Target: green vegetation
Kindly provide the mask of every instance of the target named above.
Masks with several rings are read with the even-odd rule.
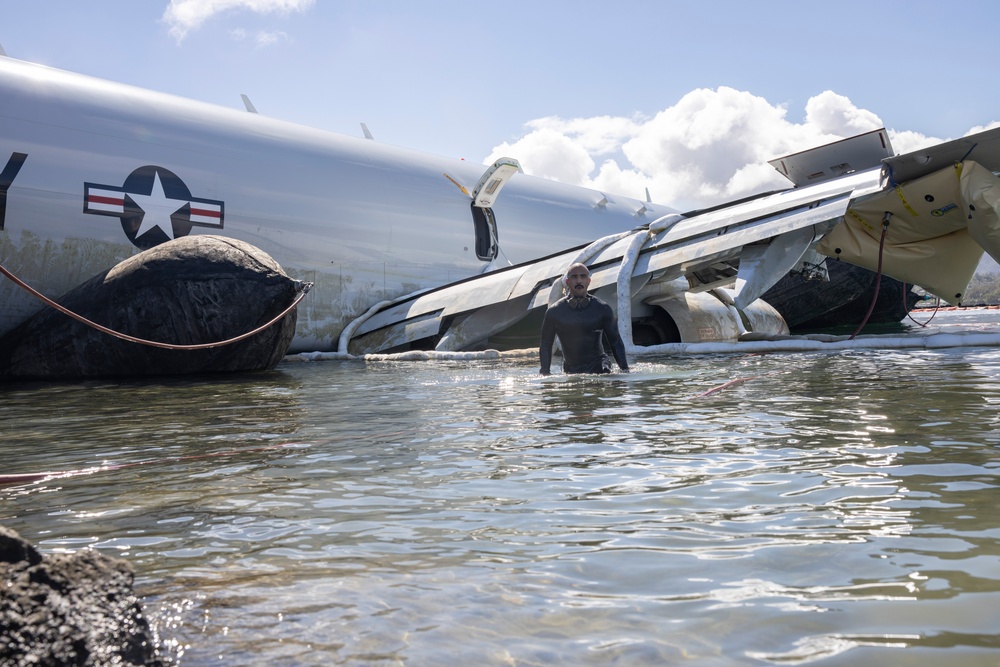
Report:
[[[960,304],[965,307],[1000,305],[1000,271],[985,271],[979,270],[973,277],[969,284],[965,297]],[[918,294],[925,295],[926,300],[917,303],[917,308],[935,307],[938,303],[935,297],[927,295],[921,287],[915,285],[912,290]],[[939,306],[953,306],[958,304],[953,302],[949,302],[942,299]]]
[[[965,298],[962,299],[962,304],[967,306],[978,305],[1000,305],[1000,273],[992,272],[989,273],[981,272],[975,274],[972,279],[966,292]]]

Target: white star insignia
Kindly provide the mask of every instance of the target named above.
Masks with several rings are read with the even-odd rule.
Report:
[[[137,238],[156,227],[160,228],[170,240],[174,238],[173,228],[170,217],[190,202],[186,200],[169,199],[165,195],[157,172],[150,195],[140,195],[129,193],[129,197],[135,202],[144,213],[139,227],[135,234]]]

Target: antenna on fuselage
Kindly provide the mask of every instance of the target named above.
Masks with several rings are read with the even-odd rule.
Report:
[[[365,138],[370,140],[374,140],[374,138],[367,126],[363,121],[361,125]]]
[[[5,57],[7,57],[7,55],[1,44],[0,45],[0,56]]]
[[[242,100],[247,111],[251,113],[257,114],[258,112],[246,94],[241,94]]]

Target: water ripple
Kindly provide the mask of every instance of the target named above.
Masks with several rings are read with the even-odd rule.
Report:
[[[539,379],[533,363],[297,364],[256,378],[7,388],[2,409],[6,474],[76,470],[79,474],[1,487],[0,519],[49,551],[94,548],[130,559],[169,663],[188,665],[227,664],[549,664],[804,663],[849,655],[853,664],[891,663],[903,648],[909,664],[983,664],[1000,656],[991,619],[1000,602],[1000,521],[997,517],[1000,352],[968,349],[644,360],[628,377]],[[748,379],[717,392],[700,395],[737,377]]]

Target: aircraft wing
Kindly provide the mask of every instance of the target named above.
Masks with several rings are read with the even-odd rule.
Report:
[[[884,129],[771,162],[797,184],[791,189],[701,211],[668,215],[634,230],[532,261],[398,299],[378,309],[351,329],[347,346],[351,353],[377,352],[431,344],[438,350],[465,350],[512,326],[560,297],[559,281],[568,264],[581,260],[592,268],[591,290],[617,307],[622,330],[628,332],[636,312],[709,291],[741,314],[811,250],[920,286],[951,302],[959,301],[985,250],[1000,261],[1000,180],[992,173],[1000,169],[1000,128],[914,152],[892,157]],[[888,214],[889,224],[883,237],[881,227]],[[729,297],[718,290],[733,287]]]
[[[842,219],[853,199],[880,190],[880,170],[875,168],[843,178],[753,199],[738,204],[686,215],[672,214],[637,229],[566,250],[535,261],[495,271],[399,299],[371,313],[351,331],[346,351],[355,354],[401,349],[418,342],[433,342],[437,350],[458,350],[468,348],[513,325],[560,296],[559,281],[568,265],[579,260],[589,264],[592,274],[591,289],[607,301],[617,301],[620,320],[627,320],[635,297],[659,297],[678,289],[669,285],[684,277],[682,291],[706,292],[737,281],[736,306],[745,309],[796,263],[811,245]],[[761,258],[766,261],[748,261],[747,257]]]
[[[1000,171],[1000,127],[978,133],[897,156],[890,157],[884,160],[889,170],[888,175],[894,183],[905,183],[967,160],[972,160],[994,172]]]

